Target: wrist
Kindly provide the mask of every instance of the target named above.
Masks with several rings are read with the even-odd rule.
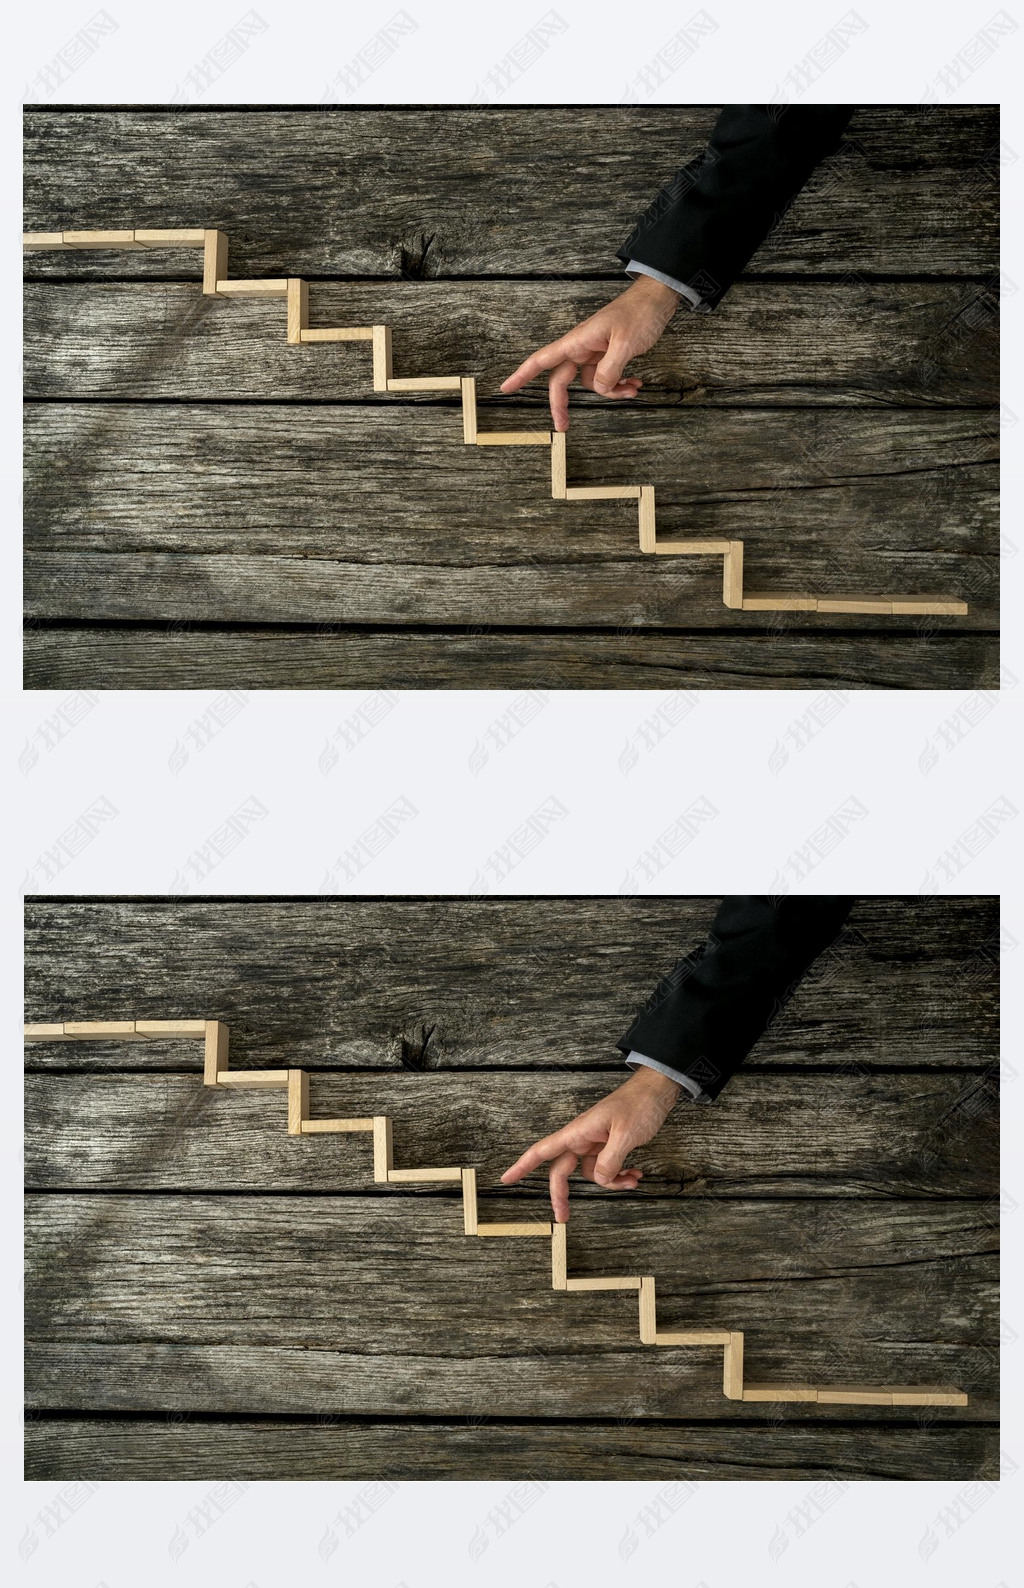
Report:
[[[667,1107],[671,1108],[678,1099],[683,1089],[679,1083],[659,1071],[645,1065],[636,1067],[628,1084],[647,1095],[663,1100]]]
[[[638,295],[651,304],[657,307],[669,318],[675,313],[682,301],[682,295],[666,284],[646,275],[637,275],[628,290]]]

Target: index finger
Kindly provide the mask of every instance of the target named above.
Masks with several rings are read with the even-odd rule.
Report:
[[[563,362],[567,355],[565,344],[568,338],[562,338],[540,349],[525,360],[500,386],[500,391],[509,392],[517,390],[544,372]]]
[[[500,1176],[502,1183],[514,1183],[545,1162],[554,1158],[567,1149],[569,1144],[566,1138],[569,1126],[560,1131],[535,1143],[522,1154],[519,1159]]]

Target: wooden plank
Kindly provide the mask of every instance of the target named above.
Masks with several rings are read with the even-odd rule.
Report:
[[[379,1412],[448,1413],[445,1364],[449,1359],[517,1357],[528,1344],[539,1367],[553,1356],[569,1363],[579,1396],[573,1416],[584,1416],[605,1374],[598,1361],[605,1351],[618,1353],[619,1396],[658,1403],[658,1386],[675,1386],[658,1414],[677,1415],[681,1395],[694,1416],[724,1415],[721,1370],[701,1351],[642,1350],[631,1307],[595,1307],[592,1296],[555,1292],[533,1241],[465,1240],[455,1199],[319,1196],[315,1203],[290,1197],[69,1195],[53,1193],[27,1198],[26,1333],[35,1342],[193,1346],[207,1336],[220,1345],[244,1346],[255,1365],[266,1347],[309,1342],[321,1353],[420,1354],[435,1363],[416,1396],[399,1404],[376,1382],[372,1398]],[[766,1213],[762,1202],[710,1202],[695,1221],[679,1218],[679,1204],[596,1204],[574,1220],[573,1260],[625,1267],[632,1260],[658,1273],[658,1315],[668,1332],[680,1316],[693,1328],[747,1330],[746,1348],[753,1382],[843,1382],[852,1385],[935,1383],[937,1374],[969,1391],[968,1413],[990,1415],[994,1367],[997,1228],[979,1228],[976,1203],[845,1204],[822,1244],[819,1211],[796,1200]],[[494,1415],[537,1412],[548,1373],[540,1371],[531,1394],[513,1380],[489,1405]],[[263,1412],[288,1394],[287,1374],[271,1401],[255,1378],[245,1406]],[[515,1213],[516,1198],[495,1198],[488,1211]],[[316,1267],[317,1285],[296,1284],[296,1276]],[[72,1381],[61,1392],[68,1407],[82,1388]],[[196,1262],[196,1253],[216,1251],[217,1262]],[[303,1395],[296,1385],[290,1404],[298,1410]]]
[[[812,406],[819,411],[821,450],[836,444],[848,408],[998,406],[998,319],[995,298],[988,284],[973,282],[869,282],[854,276],[844,282],[737,283],[713,316],[678,314],[654,348],[630,365],[645,381],[626,412],[617,409],[616,429],[636,428],[638,409]],[[29,397],[209,399],[373,400],[370,366],[362,356],[309,360],[290,358],[276,321],[257,304],[239,300],[230,314],[219,304],[197,305],[197,285],[185,282],[62,282],[28,283],[25,289],[25,380]],[[303,331],[303,341],[371,340],[373,320],[399,326],[401,356],[409,368],[472,370],[482,392],[493,393],[525,353],[602,308],[618,284],[512,280],[501,282],[316,282],[312,310],[323,328]],[[591,419],[607,401],[573,389],[570,440],[574,473]],[[547,411],[547,385],[539,380],[514,398],[515,409],[532,419]],[[509,400],[487,396],[486,423],[496,428]],[[185,267],[188,255],[153,254],[146,259]],[[103,254],[79,255],[69,262],[75,270],[104,260]],[[33,272],[45,255],[32,257]]]
[[[25,1477],[30,1480],[157,1481],[365,1481],[370,1473],[379,1481],[478,1480],[483,1477],[521,1483],[525,1470],[533,1483],[579,1480],[660,1481],[820,1481],[825,1474],[834,1483],[874,1480],[990,1481],[999,1474],[998,1431],[995,1427],[889,1428],[783,1425],[753,1435],[750,1429],[653,1423],[641,1418],[593,1430],[594,1437],[581,1439],[579,1428],[552,1420],[508,1424],[357,1420],[353,1419],[205,1422],[154,1416],[147,1418],[58,1418],[27,1422]],[[753,1462],[751,1438],[760,1440]]]
[[[714,106],[630,105],[554,107],[384,108],[333,113],[196,107],[146,110],[28,107],[25,119],[25,225],[31,229],[118,224],[127,214],[140,225],[170,226],[210,218],[230,234],[239,274],[264,275],[286,268],[303,276],[581,275],[622,277],[615,251],[666,180],[703,146],[718,112]],[[994,105],[859,106],[839,154],[820,168],[754,259],[759,274],[805,272],[935,275],[994,272],[997,268],[999,111]],[[326,223],[338,208],[338,171],[345,172],[344,226]],[[157,257],[147,255],[139,269],[159,275]]]
[[[27,410],[27,601],[32,618],[405,624],[413,596],[423,623],[635,628],[639,602],[646,627],[723,627],[720,565],[702,558],[641,556],[632,529],[600,505],[552,501],[542,460],[528,448],[500,493],[516,510],[494,514],[496,472],[475,450],[460,445],[444,410],[368,412],[357,407],[308,408],[284,426],[280,408],[45,404]],[[602,473],[604,458],[632,450],[631,468],[658,479],[659,529],[743,538],[748,578],[764,588],[873,588],[881,576],[909,591],[927,584],[970,596],[972,628],[996,623],[995,562],[985,563],[995,535],[995,443],[967,413],[853,412],[843,417],[843,453],[822,470],[798,451],[812,442],[816,415],[708,412],[705,441],[680,476],[678,460],[692,414],[642,413],[643,432],[619,428],[624,414],[592,416],[586,450]],[[894,625],[891,616],[831,617],[794,613],[790,627]],[[204,489],[183,491],[198,455],[205,459]],[[728,625],[764,627],[763,614],[735,612]],[[941,500],[921,483],[929,469],[942,474]],[[822,522],[842,526],[840,535],[822,535]]]
[[[936,626],[914,633],[895,623],[883,632],[790,634],[772,619],[764,632],[727,636],[717,633],[667,634],[656,629],[558,635],[501,630],[439,630],[429,634],[327,625],[311,630],[280,628],[191,629],[186,623],[107,629],[70,623],[54,630],[33,622],[24,635],[25,689],[189,688],[194,689],[377,689],[383,677],[395,688],[564,688],[877,690],[887,688],[996,689],[1000,686],[998,638]]]
[[[310,901],[32,901],[26,911],[26,1015],[31,1021],[73,1009],[83,1015],[158,1014],[188,993],[191,1008],[216,1008],[230,1024],[236,1064],[292,1067],[300,1044],[303,1068],[400,1070],[401,1035],[433,1024],[435,1049],[448,1070],[483,1068],[601,1070],[601,1087],[623,1072],[614,1043],[662,977],[706,936],[716,905],[703,898],[548,899],[542,912],[529,899],[357,900],[338,895]],[[884,1128],[885,1110],[899,1105],[892,1086],[877,1070],[989,1067],[996,1063],[998,908],[991,897],[859,898],[840,941],[814,967],[722,1098],[732,1108],[737,1084],[756,1073],[809,1065],[857,1079],[858,1086],[837,1097],[833,1171],[855,1184],[858,1161],[883,1188],[895,1182],[883,1169],[887,1151],[905,1178],[922,1143],[911,1138],[905,1156]],[[598,1095],[588,1081],[577,1106],[564,1091],[530,1105],[528,1093],[516,1092],[524,1145],[552,1128],[549,1109],[578,1111]],[[51,1058],[61,1069],[125,1069],[124,1046],[62,1043]],[[133,1069],[196,1071],[199,1055],[191,1048],[147,1041],[130,1050]],[[341,1078],[316,1095],[317,1114],[345,1116],[383,1111]],[[686,1111],[686,1129],[702,1147],[690,1173],[709,1173],[718,1111]],[[433,1138],[450,1162],[478,1162],[481,1132],[455,1129]],[[797,1075],[770,1124],[784,1133],[795,1106],[812,1107],[822,1080],[809,1087]],[[963,1183],[938,1129],[913,1183],[924,1184],[934,1156]],[[934,1079],[920,1077],[929,1118],[937,1124],[956,1094],[930,1094]],[[403,1125],[419,1156],[423,1138],[403,1104]],[[967,1113],[978,1099],[957,1109],[958,1128],[977,1146]],[[756,1146],[760,1174],[770,1167],[770,1131]],[[432,1086],[436,1078],[399,1073],[401,1088]],[[36,1069],[50,1064],[45,1045],[33,1045],[28,1056]],[[799,1127],[820,1145],[821,1131],[805,1113]],[[973,1097],[974,1081],[963,1077],[964,1097]],[[388,942],[386,958],[367,946]]]

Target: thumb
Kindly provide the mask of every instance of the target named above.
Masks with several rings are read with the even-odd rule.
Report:
[[[596,1161],[594,1170],[595,1176],[599,1181],[614,1179],[621,1169],[623,1161],[633,1146],[632,1137],[620,1131],[611,1134]]]
[[[613,340],[595,370],[594,379],[595,388],[599,391],[612,390],[621,380],[625,364],[628,360],[628,350],[622,343]]]

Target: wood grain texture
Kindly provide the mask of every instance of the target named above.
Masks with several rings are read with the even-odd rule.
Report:
[[[653,350],[629,365],[644,381],[634,405],[987,407],[998,403],[998,304],[988,284],[959,281],[904,283],[853,279],[825,282],[738,283],[713,315],[677,315]],[[257,303],[204,300],[191,283],[29,283],[25,293],[25,391],[30,400],[137,399],[394,403],[372,393],[369,347],[288,347],[280,317]],[[529,351],[552,340],[609,301],[609,284],[514,280],[503,282],[313,283],[310,300],[316,324],[357,326],[378,319],[393,325],[399,371],[474,371],[480,400],[496,413],[505,403],[496,388]],[[570,449],[586,439],[590,409],[600,410],[602,399],[573,390]],[[531,386],[525,400],[547,411],[546,380]]]
[[[171,1018],[199,1010],[230,1025],[233,1062],[238,1068],[289,1067],[301,1045],[303,1068],[398,1068],[406,1045],[420,1063],[421,1031],[433,1027],[424,1066],[604,1069],[622,1062],[613,1045],[666,971],[707,935],[717,900],[696,898],[546,899],[541,911],[531,899],[369,900],[330,896],[300,901],[34,901],[28,906],[26,924],[26,1019]],[[992,1066],[996,1055],[998,914],[992,898],[860,898],[836,947],[821,958],[748,1059],[749,1071],[807,1065],[856,1074],[875,1068]],[[194,1070],[198,1060],[189,1050],[153,1040],[144,1044],[33,1044],[26,1052],[32,1068]]]
[[[663,183],[704,144],[717,114],[716,107],[603,106],[559,108],[386,109],[352,114],[342,110],[56,110],[32,107],[25,117],[25,228],[35,230],[133,225],[159,227],[213,225],[230,234],[232,276],[401,276],[622,274],[615,252]],[[819,169],[755,259],[757,272],[976,273],[996,270],[999,118],[995,106],[860,107],[838,154]],[[125,259],[90,251],[88,257],[31,255],[32,274],[97,279],[125,274]],[[163,278],[184,275],[180,254],[146,250],[131,256],[132,275]]]
[[[950,631],[948,618],[918,620],[909,630],[894,622],[885,632],[790,634],[783,614],[771,614],[762,632],[733,635],[711,630],[682,634],[655,630],[558,633],[538,631],[370,630],[326,623],[312,628],[196,628],[183,619],[162,627],[132,623],[122,628],[66,622],[52,628],[32,621],[24,635],[25,689],[415,689],[476,686],[498,689],[628,688],[641,690],[708,688],[839,690],[999,688],[999,650],[994,636]]]
[[[358,407],[334,409],[96,404],[42,404],[27,412],[27,611],[31,617],[395,624],[721,628],[721,559],[640,557],[628,503],[552,501],[545,449],[467,449],[455,405],[374,412]],[[945,620],[951,626],[995,626],[996,437],[983,413],[902,410],[891,414],[706,410],[594,412],[571,470],[580,484],[634,475],[657,482],[660,534],[744,538],[749,581],[770,589],[942,591],[971,597],[971,616]],[[868,629],[893,620],[860,615],[827,622]],[[791,632],[822,622],[815,614],[788,613]],[[737,612],[735,624],[764,629],[764,614]]]
[[[643,1172],[639,1196],[817,1196],[830,1198],[922,1195],[995,1197],[998,1193],[997,1095],[994,1082],[977,1074],[801,1077],[750,1073],[734,1077],[717,1108],[679,1108],[653,1141],[629,1156]],[[26,1078],[26,1183],[32,1189],[368,1191],[373,1181],[370,1139],[350,1135],[327,1143],[319,1133],[300,1144],[284,1133],[285,1099],[201,1088],[198,1076],[177,1074],[33,1074]],[[568,1120],[606,1095],[617,1077],[562,1074],[392,1075],[324,1072],[311,1078],[311,1107],[323,1117],[381,1112],[393,1117],[397,1160],[409,1174],[436,1161],[476,1166],[480,1194],[495,1191],[500,1174],[530,1142],[548,1134],[552,1120]],[[546,1200],[547,1172],[537,1172],[519,1193]],[[573,1196],[607,1194],[581,1181]],[[437,1195],[438,1186],[423,1186],[422,1196]]]
[[[26,1428],[26,1479],[191,1481],[218,1478],[239,1481],[439,1480],[526,1479],[537,1485],[571,1479],[641,1481],[790,1480],[842,1482],[866,1480],[993,1480],[999,1473],[996,1429],[932,1427],[925,1443],[918,1428],[857,1429],[768,1424],[753,1434],[749,1428],[615,1422],[576,1428],[558,1422],[496,1423],[474,1416],[468,1421],[349,1422],[341,1419],[263,1423],[253,1420],[204,1422],[161,1418],[29,1419]],[[534,1505],[552,1512],[558,1499],[538,1489]],[[324,1540],[346,1535],[326,1524]]]

